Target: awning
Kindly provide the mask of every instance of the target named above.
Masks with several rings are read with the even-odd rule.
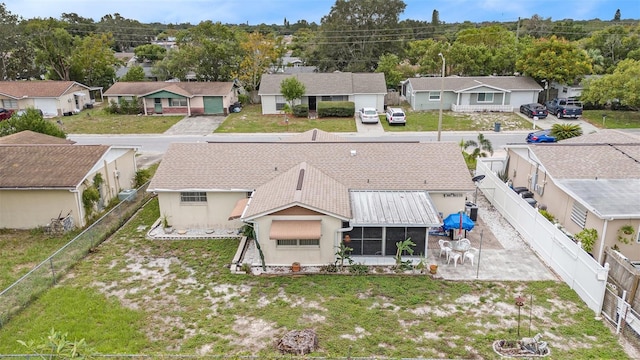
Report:
[[[249,198],[244,198],[239,200],[238,200],[233,209],[228,219],[228,220],[232,220],[240,218],[245,209],[247,204],[249,200]]]
[[[306,240],[315,239],[320,239],[321,235],[321,220],[275,220],[271,222],[270,239],[277,240],[291,240],[302,239]]]

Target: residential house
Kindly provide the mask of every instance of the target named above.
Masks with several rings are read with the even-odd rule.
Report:
[[[91,91],[101,91],[102,88],[92,88],[74,81],[33,81],[0,81],[0,101],[3,108],[16,110],[34,108],[41,110],[45,117],[52,117],[72,114],[77,113],[94,102],[91,98]]]
[[[27,131],[18,133],[0,138],[0,228],[28,229],[46,226],[53,219],[61,216],[70,219],[70,223],[78,227],[83,227],[86,223],[82,194],[87,187],[93,185],[98,173],[103,180],[99,189],[102,205],[106,204],[123,190],[132,189],[136,171],[135,148],[98,145],[74,145],[73,141]]]
[[[640,139],[637,135],[616,130],[600,130],[600,131],[552,144],[512,145],[508,147],[508,164],[507,173],[514,187],[526,187],[532,191],[539,205],[542,204],[569,233],[574,235],[585,229],[595,229],[598,233],[598,239],[594,245],[592,253],[596,260],[602,261],[605,248],[616,248],[630,259],[640,260]],[[628,226],[633,230],[633,234],[625,234],[620,230]]]
[[[439,77],[428,77],[410,78],[402,83],[402,94],[410,104],[413,110],[439,110],[441,106],[445,110],[457,112],[492,111],[509,112],[517,111],[522,104],[534,103],[538,102],[538,95],[543,89],[533,78],[521,76],[491,76],[469,77],[450,76],[445,78]],[[442,103],[440,97],[441,89],[443,94]]]
[[[266,265],[285,265],[297,261],[307,265],[321,265],[334,262],[336,247],[347,238],[355,256],[393,256],[396,252],[396,243],[410,237],[416,244],[415,254],[426,254],[429,230],[442,226],[442,216],[465,209],[466,195],[475,189],[457,142],[354,142],[315,129],[279,142],[207,143],[171,143],[147,190],[158,194],[161,214],[174,229],[212,231],[217,228],[235,231],[245,224],[253,225]]]
[[[281,92],[281,81],[288,77],[296,77],[305,87],[305,93],[297,103],[308,104],[310,112],[317,110],[317,103],[321,101],[349,101],[354,102],[355,108],[370,107],[377,109],[381,114],[384,110],[384,98],[386,91],[384,73],[363,73],[335,72],[333,73],[307,73],[285,74],[266,74],[262,76],[259,94],[262,106],[262,114],[283,114],[286,101]]]
[[[118,103],[122,99],[131,101],[136,98],[142,101],[145,115],[159,114],[172,115],[204,115],[227,114],[230,105],[238,100],[238,91],[233,82],[117,82],[104,93],[109,104]]]

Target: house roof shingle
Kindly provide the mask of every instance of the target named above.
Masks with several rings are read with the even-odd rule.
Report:
[[[467,77],[450,76],[444,78],[444,91],[452,91],[456,92],[484,85],[500,89],[509,90],[536,90],[543,91],[542,87],[529,77],[519,76],[489,76]],[[440,91],[442,84],[442,77],[421,77],[419,78],[412,78],[408,79],[414,91],[422,92],[427,91]]]
[[[71,145],[1,145],[0,150],[0,189],[53,188],[67,188],[72,189],[78,186],[89,172],[108,150],[110,146],[100,145],[85,145],[81,146]]]
[[[8,97],[18,99],[25,98],[56,98],[63,95],[75,85],[77,85],[89,89],[88,87],[79,83],[72,81],[52,81],[48,80],[42,81],[37,81],[0,81],[0,94]]]
[[[475,189],[457,143],[451,142],[425,143],[371,143],[363,142],[295,143],[282,142],[278,143],[215,143],[197,144],[171,143],[149,187],[149,191],[183,191],[188,189],[211,191],[251,191],[268,182],[301,163],[305,162],[314,167],[330,178],[334,179],[350,189],[377,190],[467,191]]]
[[[13,134],[2,137],[0,137],[0,145],[18,144],[22,145],[37,144],[75,144],[75,141],[60,138],[27,130],[25,130],[18,133]]]
[[[261,81],[259,95],[279,95],[281,81],[288,77],[295,77],[305,85],[305,95],[317,96],[328,95],[371,94],[386,94],[386,85],[383,73],[363,73],[335,72],[333,73],[307,73],[285,74],[263,74]]]
[[[230,93],[234,85],[234,82],[117,82],[104,92],[104,96],[142,96],[164,90],[186,96],[224,96]]]

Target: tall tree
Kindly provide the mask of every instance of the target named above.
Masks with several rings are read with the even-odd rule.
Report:
[[[640,109],[640,69],[640,60],[626,59],[618,63],[613,73],[599,78],[589,79],[581,95],[581,100],[595,104],[599,104],[603,105],[616,99],[622,105],[631,107],[636,109]]]
[[[519,71],[528,75],[539,81],[545,79],[550,82],[555,81],[562,84],[571,83],[592,72],[591,64],[585,51],[578,48],[575,43],[571,43],[563,39],[553,36],[549,39],[539,39],[533,42],[533,44],[525,50],[520,59],[516,62],[516,67]]]
[[[156,44],[143,44],[135,47],[134,52],[138,62],[146,62],[144,61],[154,62],[163,59],[167,52],[166,48]]]
[[[70,80],[77,81],[89,86],[94,86],[109,87],[113,82],[115,78],[115,67],[119,62],[115,57],[111,45],[113,41],[110,34],[91,34],[82,38],[77,37],[75,41],[73,53],[71,59],[71,72]]]
[[[131,67],[130,67],[126,74],[119,79],[120,81],[127,82],[136,82],[145,81],[145,76],[144,69],[139,65],[135,65]]]
[[[280,88],[281,93],[287,102],[289,103],[290,109],[293,109],[293,104],[294,100],[299,99],[303,96],[306,91],[305,87],[295,76],[291,76],[282,80],[280,85],[281,89]]]
[[[62,13],[61,18],[62,21],[67,23],[66,30],[73,36],[85,36],[96,31],[97,27],[93,19],[89,18],[85,18],[75,13]]]
[[[601,30],[595,31],[589,37],[584,40],[584,44],[585,48],[592,48],[599,49],[604,59],[604,66],[611,72],[615,64],[619,61],[626,58],[627,54],[631,51],[640,48],[640,26],[637,25],[634,27],[619,25],[612,25]]]
[[[114,40],[114,50],[118,52],[131,51],[129,50],[140,45],[148,43],[155,37],[156,33],[151,26],[143,24],[135,20],[127,19],[123,17],[118,13],[114,13],[113,15],[109,14],[103,16],[97,24],[97,31],[100,33],[111,33]]]
[[[621,13],[620,9],[617,9],[614,16],[613,21],[620,21],[621,19]]]
[[[399,59],[397,55],[393,54],[385,54],[380,57],[376,71],[384,73],[386,82],[387,88],[393,89],[397,88],[401,80],[403,75],[399,69]]]
[[[65,80],[70,80],[71,60],[73,53],[74,39],[64,28],[65,24],[55,19],[50,18],[48,19],[37,19],[29,21],[26,29],[29,35],[31,43],[36,53],[36,63],[40,64],[47,69],[47,75],[50,79]]]
[[[239,66],[237,77],[241,82],[247,91],[257,90],[259,86],[262,74],[266,73],[272,65],[276,63],[283,54],[285,48],[279,39],[272,35],[264,35],[258,32],[254,32],[243,36],[240,46],[243,51],[242,60]]]
[[[362,71],[369,72],[375,70],[379,56],[385,53],[400,53],[403,45],[398,40],[398,34],[402,31],[398,26],[400,14],[404,11],[406,4],[401,0],[336,0],[329,13],[322,18],[318,44],[318,56],[314,63],[322,71],[338,70],[345,71]]]
[[[500,25],[494,25],[478,28],[470,28],[459,31],[456,39],[452,48],[453,57],[451,63],[452,67],[459,67],[467,71],[451,71],[457,73],[465,75],[471,75],[512,74],[515,69],[516,57],[518,53],[515,34],[504,27]]]
[[[17,43],[19,39],[18,25],[19,17],[7,10],[4,3],[0,3],[0,72],[1,80],[7,80],[15,77],[12,73],[10,64],[13,54],[18,47]]]

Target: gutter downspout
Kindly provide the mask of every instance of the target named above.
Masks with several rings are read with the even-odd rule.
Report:
[[[614,219],[605,219],[602,230],[601,242],[598,253],[598,263],[602,264],[604,248],[605,239],[608,225],[608,222]]]

